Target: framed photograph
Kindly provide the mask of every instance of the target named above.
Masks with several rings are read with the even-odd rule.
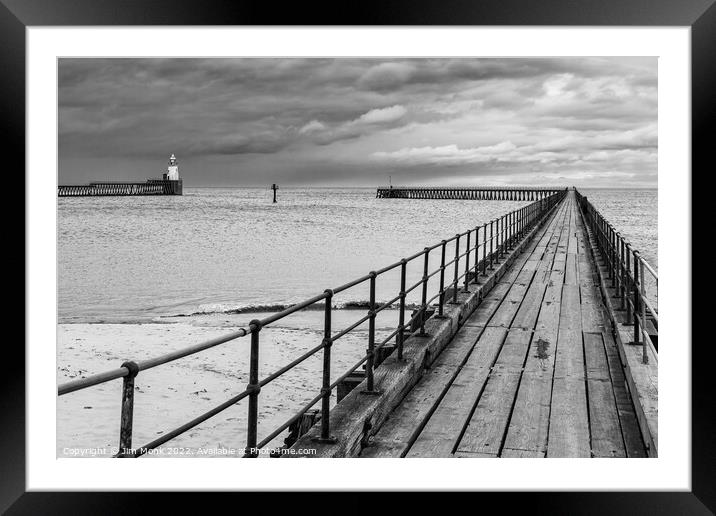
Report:
[[[2,507],[15,514],[37,512],[51,500],[57,510],[81,513],[109,504],[110,491],[531,491],[525,502],[543,512],[634,512],[709,514],[713,509],[713,442],[704,418],[711,410],[707,349],[692,345],[691,242],[692,168],[704,159],[713,122],[715,8],[710,0],[643,6],[635,2],[549,2],[537,12],[517,2],[402,5],[273,11],[250,2],[159,2],[147,7],[110,2],[2,1],[3,110],[10,152],[25,171],[26,349],[11,349],[6,374]]]

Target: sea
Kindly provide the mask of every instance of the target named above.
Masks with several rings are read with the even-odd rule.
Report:
[[[199,188],[185,186],[183,196],[58,198],[58,311],[57,378],[59,383],[116,367],[128,359],[145,359],[244,327],[251,319],[263,317],[390,264],[528,203],[499,201],[375,199],[375,188],[280,188],[276,204],[269,188]],[[248,379],[248,339],[239,339],[210,350],[140,374],[136,380],[135,445],[148,442],[244,389]],[[58,398],[57,456],[81,456],[76,449],[109,449],[117,445],[119,422],[120,381]],[[657,189],[579,189],[658,271]],[[260,376],[268,375],[320,343],[324,326],[321,304],[278,322],[262,332]],[[261,391],[259,439],[288,418],[320,390],[320,356],[314,356]],[[175,448],[194,451],[175,456],[193,456],[197,450],[241,450],[245,437],[245,401],[170,442]],[[336,332],[364,316],[370,295],[367,281],[333,298],[333,327]],[[361,325],[334,346],[332,379],[337,377],[363,356],[367,337],[366,325]],[[397,270],[380,277],[376,285],[377,302],[389,300],[399,292],[399,275]],[[391,309],[377,319],[377,337],[388,335],[396,325],[397,310]],[[407,268],[408,286],[421,279],[423,263],[418,259]],[[419,288],[407,296],[409,306],[419,302]],[[430,270],[439,265],[439,252],[431,252]],[[227,457],[231,453],[216,453],[208,456]]]

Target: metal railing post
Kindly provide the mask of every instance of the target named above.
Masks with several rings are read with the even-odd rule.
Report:
[[[644,264],[643,260],[640,260],[640,286],[641,300],[640,304],[641,312],[641,327],[643,332],[646,333],[646,303],[644,302],[645,296],[645,287]],[[646,336],[642,336],[643,357],[643,363],[648,365],[649,361],[647,346],[647,340]]]
[[[620,236],[620,270],[621,274],[620,285],[621,285],[620,292],[620,309],[623,310],[626,308],[626,280],[627,276],[625,266],[625,243],[624,238]]]
[[[515,225],[516,243],[519,243],[522,237],[521,219],[522,213],[522,208],[521,208],[516,212],[515,217],[516,217],[515,221]]]
[[[621,236],[619,232],[615,231],[614,241],[613,244],[614,248],[615,264],[615,275],[616,279],[615,290],[615,295],[612,297],[619,299],[621,298],[621,282],[622,276],[621,265],[620,244]]]
[[[612,274],[611,275],[611,287],[614,288],[616,287],[616,272],[617,274],[616,265],[616,255],[615,251],[616,247],[616,237],[614,228],[610,225],[610,236],[609,243],[610,247],[611,263]]]
[[[458,275],[459,261],[459,254],[460,234],[457,234],[456,237],[455,256],[454,269],[454,277],[452,285],[453,293],[451,304],[457,304]]]
[[[523,212],[524,208],[520,208],[517,215],[517,238],[519,242],[522,239],[523,235],[523,228],[522,224],[523,220]]]
[[[324,292],[326,296],[325,300],[324,317],[323,359],[323,373],[321,393],[322,394],[321,407],[321,434],[317,441],[325,443],[334,443],[337,441],[330,434],[330,406],[331,390],[330,386],[331,364],[331,350],[332,344],[331,333],[332,297],[334,292],[330,289],[326,289]]]
[[[443,317],[444,305],[444,285],[445,267],[446,245],[446,240],[441,240],[441,254],[440,277],[440,285],[439,298],[438,317]]]
[[[527,207],[526,220],[526,226],[531,229],[532,212],[533,214],[534,207],[534,203],[532,203]]]
[[[471,233],[469,230],[467,233],[466,247],[465,256],[465,273],[463,291],[465,293],[469,292],[468,286],[469,276],[469,265],[470,249]]]
[[[406,285],[406,272],[407,260],[403,258],[400,262],[401,264],[401,275],[400,298],[399,328],[397,336],[397,347],[398,359],[402,361],[403,355],[404,331],[405,304],[406,292],[405,293]]]
[[[486,277],[487,255],[487,223],[483,223],[483,250],[482,271],[482,275]]]
[[[256,449],[257,441],[258,411],[258,396],[261,389],[259,382],[259,349],[260,339],[259,334],[262,328],[261,322],[255,319],[250,322],[250,326],[253,326],[251,337],[250,353],[249,376],[249,382],[246,389],[249,391],[248,400],[248,416],[247,445],[246,456],[251,457],[258,457],[258,450]]]
[[[510,220],[509,233],[509,249],[513,249],[514,245],[515,227],[515,211],[511,211],[509,215]]]
[[[537,211],[539,208],[539,201],[535,201],[530,207],[530,209],[529,220],[528,218],[530,228],[532,228],[535,224],[535,220],[537,217]]]
[[[424,264],[422,282],[421,312],[420,315],[420,331],[419,336],[423,337],[428,335],[425,332],[424,327],[425,319],[427,311],[427,285],[428,277],[429,255],[429,248],[425,247],[424,250]]]
[[[630,277],[631,273],[631,263],[632,251],[630,243],[626,243],[626,268],[627,282],[626,289],[627,291],[625,295],[626,301],[625,307],[626,313],[626,325],[632,325],[632,310],[629,306],[630,302],[629,298],[632,294],[632,290],[634,287],[633,277],[634,276]]]
[[[123,379],[120,426],[119,449],[117,456],[120,457],[131,456],[132,452],[133,414],[135,379],[139,371],[138,365],[132,361],[126,361],[121,366],[128,369],[128,373]]]
[[[511,240],[511,223],[512,225],[511,216],[511,212],[508,212],[505,216],[506,221],[505,226],[505,252],[509,251],[512,247]]]
[[[498,244],[498,259],[502,258],[504,253],[504,233],[505,219],[504,215],[499,217]]]
[[[479,226],[476,226],[475,231],[476,231],[475,242],[475,248],[474,271],[474,283],[477,284],[479,283],[478,279],[479,273]]]
[[[494,256],[493,245],[494,240],[493,229],[493,220],[491,220],[490,223],[490,270],[494,270],[493,261]]]
[[[638,313],[639,315],[639,297],[640,283],[642,279],[639,275],[639,252],[635,250],[633,253],[634,281],[633,290],[633,299],[634,333],[634,344],[639,344],[640,340],[640,323]]]
[[[375,339],[375,319],[376,315],[375,308],[375,295],[376,273],[372,270],[369,274],[370,278],[370,290],[369,309],[368,313],[369,319],[369,324],[368,347],[366,351],[367,360],[366,361],[366,390],[361,391],[366,394],[378,394],[374,387]]]

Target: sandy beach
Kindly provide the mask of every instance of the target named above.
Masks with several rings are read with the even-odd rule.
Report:
[[[162,366],[141,372],[136,379],[133,446],[141,446],[241,392],[248,382],[249,338],[241,338]],[[269,314],[219,314],[171,319],[143,324],[59,324],[58,329],[57,382],[61,383],[117,367],[125,360],[143,360],[234,331],[256,318],[261,319]],[[57,411],[57,457],[75,456],[77,448],[112,449],[118,442],[121,388],[122,380],[115,381],[59,397]],[[261,390],[259,409],[259,439],[265,437],[320,391],[322,356],[319,352]],[[322,338],[323,313],[305,310],[261,331],[260,378],[266,376],[318,344]],[[241,448],[245,445],[247,404],[245,400],[171,441],[164,446],[186,448]],[[332,351],[332,379],[339,377],[363,355],[367,341],[367,324],[338,341]],[[364,310],[335,310],[333,316],[334,328],[338,331],[364,316]],[[392,310],[383,318],[377,320],[377,339],[388,335],[397,312]],[[271,444],[277,446],[283,443],[283,434]]]

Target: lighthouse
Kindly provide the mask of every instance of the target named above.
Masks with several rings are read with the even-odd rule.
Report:
[[[93,182],[88,185],[58,185],[58,197],[73,196],[102,196],[149,195],[183,195],[183,181],[179,178],[177,157],[172,153],[169,159],[167,171],[163,173],[161,178],[148,178],[145,183],[135,182],[115,181]]]
[[[161,180],[153,180],[156,181],[161,181],[164,183],[163,190],[167,195],[182,195],[183,189],[182,181],[179,176],[178,167],[178,161],[175,155],[172,153],[169,159],[167,170],[163,175]]]
[[[178,162],[173,152],[169,160],[168,165],[166,176],[166,180],[179,180]]]

